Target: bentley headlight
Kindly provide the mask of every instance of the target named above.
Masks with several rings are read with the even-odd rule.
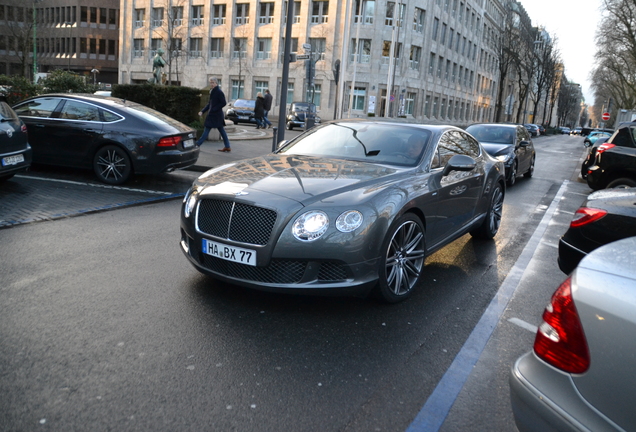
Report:
[[[362,224],[363,220],[363,215],[359,211],[355,210],[348,210],[339,215],[336,221],[336,227],[339,231],[344,232],[350,232],[358,228]]]
[[[328,215],[321,211],[309,211],[298,217],[294,222],[292,227],[292,231],[295,238],[302,241],[312,241],[318,239],[327,231],[329,224]]]
[[[184,209],[184,217],[189,218],[196,205],[197,200],[198,196],[197,191],[191,188],[185,196],[184,201],[185,204]]]

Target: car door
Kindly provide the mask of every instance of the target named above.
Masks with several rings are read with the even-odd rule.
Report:
[[[480,153],[480,148],[478,143],[468,135],[459,131],[447,131],[440,137],[431,166],[430,188],[437,189],[432,194],[435,198],[434,205],[425,210],[427,217],[427,244],[432,247],[445,242],[466,226],[473,218],[485,178],[485,171],[483,158]],[[447,163],[455,155],[468,155],[476,161],[476,167],[470,171],[452,171],[444,176],[443,171]]]
[[[55,124],[51,129],[51,134],[49,138],[55,145],[61,165],[80,167],[91,167],[94,150],[102,135],[103,125],[99,107],[82,101],[66,99],[63,105],[58,108],[60,112]]]
[[[37,163],[52,164],[56,164],[58,157],[57,150],[54,142],[50,138],[51,132],[55,127],[56,121],[57,109],[63,102],[62,97],[41,97],[26,101],[13,108],[26,125],[28,132],[28,139],[33,151],[33,162]]]

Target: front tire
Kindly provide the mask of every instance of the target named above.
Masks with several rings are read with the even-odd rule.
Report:
[[[292,130],[293,128],[293,127],[292,123],[288,122],[287,125],[286,124],[288,130]]]
[[[420,279],[426,255],[426,248],[424,230],[421,220],[416,215],[408,213],[397,219],[391,226],[383,242],[382,246],[378,272],[379,276],[377,292],[380,299],[388,303],[396,303],[404,300],[410,296],[413,289]]]
[[[93,160],[93,165],[94,171],[100,181],[109,184],[118,185],[126,182],[130,177],[132,173],[132,165],[129,155],[121,148],[114,145],[106,145],[98,150]]]
[[[470,232],[471,236],[481,239],[488,240],[492,239],[497,233],[501,223],[503,207],[504,195],[501,185],[499,182],[492,192],[490,206],[488,212],[484,220],[480,226]]]
[[[628,178],[619,178],[608,183],[607,188],[625,188],[636,187],[636,181],[632,179]]]

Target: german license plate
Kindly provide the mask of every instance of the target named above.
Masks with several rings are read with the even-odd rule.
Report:
[[[256,251],[232,246],[225,244],[203,239],[202,244],[202,249],[203,253],[222,259],[247,265],[256,266]]]
[[[194,146],[194,140],[192,139],[188,139],[183,142],[183,144],[184,148],[188,148]]]
[[[249,116],[239,116],[239,119],[244,120],[248,120],[249,118]]]
[[[2,159],[2,166],[6,166],[13,165],[23,162],[24,162],[24,157],[21,153],[20,155],[10,156],[6,157]]]

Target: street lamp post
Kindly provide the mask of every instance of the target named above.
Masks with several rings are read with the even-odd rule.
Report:
[[[94,67],[91,71],[91,72],[93,75],[94,81],[94,85],[96,85],[96,76],[99,72],[99,70],[95,68]]]

